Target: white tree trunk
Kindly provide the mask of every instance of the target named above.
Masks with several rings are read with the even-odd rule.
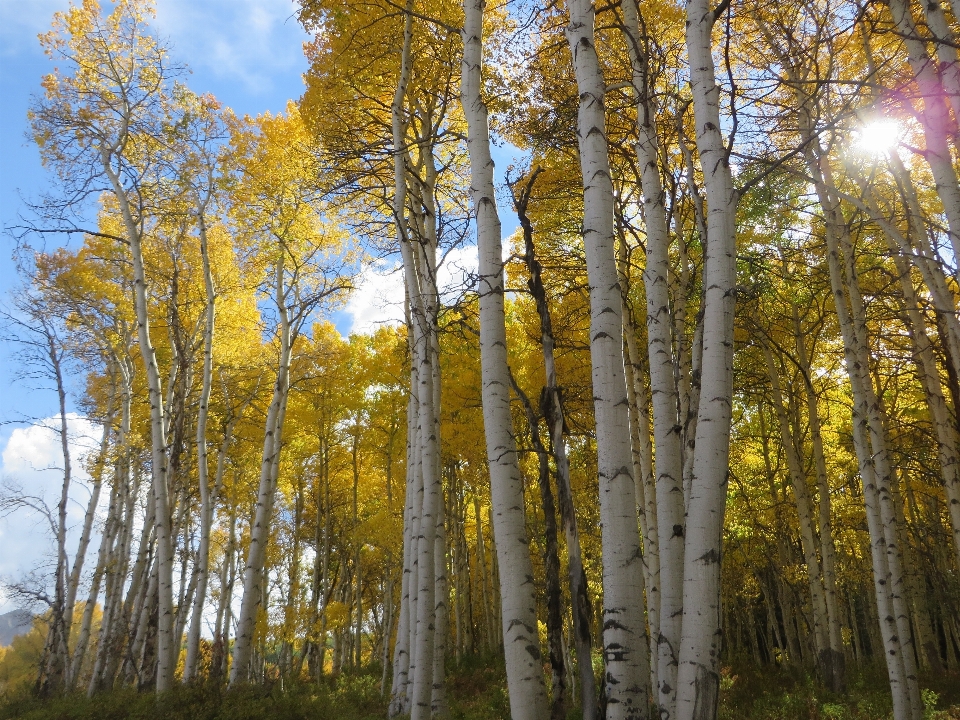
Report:
[[[633,69],[633,82],[637,93],[638,137],[636,148],[641,184],[646,236],[646,264],[643,272],[646,300],[646,318],[656,461],[656,513],[658,569],[658,622],[656,626],[656,701],[662,720],[670,720],[675,714],[678,656],[682,610],[684,496],[681,439],[682,424],[678,416],[679,399],[674,373],[675,365],[671,306],[669,293],[670,271],[668,255],[670,239],[659,167],[659,142],[656,131],[657,107],[651,96],[651,81],[647,73],[649,59],[647,37],[641,33],[637,0],[623,2],[625,37]]]
[[[191,682],[196,676],[203,610],[206,595],[209,571],[210,537],[213,524],[216,500],[216,488],[210,488],[208,476],[207,423],[213,376],[213,342],[215,327],[215,307],[216,295],[210,261],[205,218],[201,208],[198,219],[206,301],[204,316],[203,347],[203,367],[196,432],[198,482],[201,502],[200,515],[200,539],[197,558],[197,583],[192,610],[191,624],[189,629],[183,675],[183,682]]]
[[[728,478],[730,426],[732,417],[736,239],[734,221],[736,202],[727,152],[720,130],[720,91],[715,79],[711,35],[714,19],[712,6],[704,0],[689,0],[687,7],[686,41],[697,132],[696,142],[703,175],[708,209],[704,267],[703,329],[700,365],[702,369],[694,453],[685,533],[682,630],[677,685],[677,717],[683,720],[706,720],[715,718],[718,704],[721,627],[720,585],[721,541]]]
[[[813,386],[810,363],[808,359],[804,336],[796,306],[791,306],[797,359],[804,382],[807,414],[818,489],[818,527],[828,624],[828,633],[831,653],[829,685],[834,692],[843,692],[845,685],[845,660],[837,602],[836,571],[836,551],[832,528],[830,491],[820,421],[817,396]]]
[[[445,666],[448,636],[449,604],[449,592],[447,580],[447,572],[445,516],[445,504],[441,498],[436,519],[436,529],[434,553],[436,583],[434,652],[432,674],[431,717],[437,720],[442,720],[450,716],[445,689]]]
[[[461,76],[461,102],[467,123],[471,174],[471,194],[477,229],[479,262],[480,334],[484,426],[494,514],[496,545],[502,581],[500,585],[502,627],[511,713],[512,720],[546,720],[548,711],[537,625],[536,605],[532,580],[533,573],[526,533],[523,495],[510,409],[510,385],[506,340],[501,229],[496,202],[486,107],[482,97],[483,27],[484,0],[465,0],[464,47]]]
[[[411,367],[411,381],[407,412],[407,448],[406,487],[403,523],[403,559],[401,583],[401,598],[393,660],[393,677],[390,706],[388,712],[390,718],[409,712],[407,692],[409,681],[409,675],[411,647],[411,632],[410,628],[412,564],[414,504],[417,498],[417,481],[415,457],[418,442],[416,434],[415,415],[416,401],[416,366]]]
[[[924,42],[921,38],[906,0],[887,0],[890,14],[896,28],[907,48],[909,62],[923,101],[922,124],[926,146],[923,156],[931,169],[937,192],[947,218],[951,245],[955,259],[960,257],[960,185],[947,142],[947,133],[950,125],[949,112],[944,100],[936,61],[930,57]]]
[[[617,274],[613,221],[613,186],[608,155],[604,103],[606,87],[594,44],[594,6],[584,0],[569,0],[570,24],[566,29],[580,96],[577,126],[584,199],[583,237],[590,285],[590,350],[597,435],[597,467],[600,478],[600,509],[603,549],[603,635],[607,717],[613,719],[647,717],[649,699],[645,691],[649,671],[643,599],[643,572],[630,443],[630,430],[623,360],[623,330],[620,285]]]
[[[877,436],[871,431],[870,407],[873,391],[865,346],[865,326],[855,321],[850,307],[858,305],[859,293],[849,286],[849,276],[845,279],[846,259],[844,255],[842,237],[848,233],[839,205],[831,191],[834,186],[829,164],[812,135],[812,127],[803,99],[798,97],[801,136],[805,143],[805,157],[824,215],[831,286],[844,344],[845,358],[854,398],[854,443],[864,490],[864,502],[871,542],[874,584],[881,634],[896,720],[917,720],[915,696],[919,700],[918,691],[910,690],[916,683],[915,671],[911,674],[907,657],[913,650],[908,643],[909,631],[902,636],[894,604],[893,575],[889,566],[890,540],[896,550],[896,539],[885,538],[878,488],[878,477],[884,473],[876,467],[877,460],[885,456],[885,448],[872,446]],[[848,304],[848,292],[853,294]]]
[[[419,404],[417,398],[418,387],[416,354],[417,350],[413,337],[414,330],[410,315],[416,288],[406,286],[408,340],[411,358],[411,373],[410,396],[408,404],[406,501],[404,515],[404,553],[400,615],[394,661],[394,676],[389,713],[390,717],[408,713],[410,709],[411,671],[415,670],[414,645],[417,580],[415,563],[416,545],[415,523],[419,513],[420,496],[417,488],[420,480],[415,458],[419,453],[419,442],[416,429]],[[398,242],[403,249],[406,244],[406,228],[405,213],[407,186],[404,162],[405,144],[405,114],[406,90],[411,70],[412,14],[413,0],[407,0],[404,12],[404,26],[399,73],[391,110],[395,183],[393,211]],[[407,263],[407,252],[402,259]]]
[[[172,687],[179,647],[173,636],[174,611],[173,602],[173,546],[168,479],[168,459],[163,394],[158,363],[150,335],[146,280],[144,269],[141,232],[119,178],[111,166],[108,153],[105,148],[102,152],[104,170],[109,179],[120,208],[129,243],[133,269],[134,303],[139,345],[146,375],[149,394],[152,460],[153,492],[155,496],[154,521],[156,528],[159,606],[157,692],[164,692]]]
[[[608,156],[604,109],[605,84],[594,44],[595,8],[586,0],[568,0],[570,20],[566,33],[573,60],[579,94],[578,137],[584,192],[583,234],[590,290],[590,339],[602,529],[605,681],[608,719],[612,720],[647,717],[649,699],[644,690],[649,675],[648,652],[642,597],[643,577],[631,453],[628,408],[623,355],[621,293],[617,272],[613,220],[613,188]]]
[[[828,625],[826,598],[814,532],[812,507],[809,490],[784,402],[779,370],[776,365],[770,348],[764,343],[763,350],[773,393],[773,403],[780,431],[781,445],[787,461],[788,470],[794,490],[796,508],[798,514],[801,543],[806,569],[812,609],[814,645],[824,680],[830,682],[832,675],[832,661]]]
[[[960,118],[960,56],[958,56],[956,34],[951,30],[940,0],[932,0],[921,4],[928,29],[933,34],[941,80],[955,118]]]
[[[261,604],[267,603],[264,569],[265,558],[275,497],[284,418],[289,387],[289,370],[292,357],[293,334],[287,310],[283,262],[277,262],[275,287],[276,304],[280,319],[279,334],[280,356],[272,399],[266,419],[259,486],[254,519],[250,532],[250,541],[243,578],[243,595],[237,625],[229,685],[235,686],[246,681],[252,656],[257,614]]]

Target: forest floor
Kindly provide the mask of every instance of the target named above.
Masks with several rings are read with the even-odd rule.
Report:
[[[212,685],[184,686],[158,697],[126,688],[87,699],[83,694],[51,700],[41,700],[24,693],[0,697],[0,720],[261,720],[385,720],[387,711],[386,700],[380,696],[380,671],[374,668],[366,672],[344,673],[322,684],[284,684],[280,682],[228,691]],[[848,691],[842,695],[829,693],[798,668],[744,668],[736,670],[724,668],[719,720],[887,720],[892,717],[889,694],[881,668],[868,668],[850,676]],[[488,658],[474,658],[452,667],[448,678],[449,720],[502,720],[510,717],[503,666]],[[922,677],[924,720],[960,720],[960,674]],[[573,706],[568,713],[568,720],[580,717],[579,709]]]

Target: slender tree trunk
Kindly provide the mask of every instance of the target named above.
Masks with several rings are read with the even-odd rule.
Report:
[[[561,607],[562,597],[560,579],[558,539],[555,504],[550,482],[549,454],[540,436],[540,420],[527,396],[516,382],[511,373],[511,384],[516,395],[521,399],[527,418],[533,447],[538,459],[538,484],[544,519],[544,564],[546,607],[546,623],[551,675],[551,720],[563,720],[566,716],[566,683],[562,645],[563,620]]]
[[[391,698],[388,714],[391,718],[408,712],[407,688],[409,683],[410,647],[411,578],[412,574],[413,526],[414,504],[416,500],[416,464],[414,459],[417,443],[415,417],[416,395],[415,364],[411,363],[411,383],[409,393],[407,412],[407,450],[406,484],[403,524],[403,560],[401,580],[401,601],[399,609],[396,638],[393,659],[393,674]]]
[[[651,82],[649,78],[649,42],[636,0],[628,0],[623,4],[625,35],[633,69],[633,82],[637,93],[638,137],[636,148],[643,198],[646,235],[646,263],[643,273],[646,301],[646,318],[656,460],[656,539],[658,567],[656,645],[657,703],[662,720],[672,720],[675,714],[678,658],[682,612],[684,496],[681,434],[682,426],[678,413],[680,401],[674,375],[676,364],[669,293],[670,271],[668,254],[670,243],[663,188],[660,175],[659,142],[656,131],[657,107],[651,96]],[[676,298],[678,304],[685,303],[685,298]]]
[[[183,675],[183,682],[190,682],[196,677],[203,609],[206,598],[209,571],[210,537],[214,519],[216,498],[215,488],[210,488],[208,480],[207,424],[213,376],[213,342],[215,327],[215,307],[216,295],[210,261],[204,213],[200,211],[198,220],[206,299],[203,339],[203,369],[196,432],[198,482],[201,502],[200,515],[200,539],[197,557],[197,586],[195,591],[191,623],[188,635]]]
[[[572,496],[569,461],[567,453],[565,420],[556,369],[555,350],[556,345],[551,314],[542,277],[542,266],[537,258],[533,235],[533,225],[526,211],[538,171],[534,171],[519,195],[514,192],[514,202],[524,235],[525,259],[529,274],[528,286],[535,301],[540,322],[541,342],[545,373],[545,387],[540,401],[550,432],[550,446],[556,465],[559,510],[567,548],[569,584],[573,619],[573,627],[581,690],[583,720],[595,720],[598,714],[596,682],[593,672],[590,603],[582,561],[582,554]],[[557,711],[556,694],[552,714]]]
[[[62,361],[65,352],[55,331],[49,324],[38,307],[31,320],[39,324],[45,346],[45,351],[57,392],[59,405],[59,435],[63,465],[63,475],[60,500],[56,507],[55,523],[51,517],[56,533],[56,548],[57,558],[54,581],[54,597],[50,607],[50,615],[47,636],[43,651],[41,669],[36,688],[39,695],[47,697],[61,693],[69,680],[69,638],[71,626],[72,608],[68,606],[69,580],[70,568],[66,548],[67,522],[67,507],[72,479],[72,470],[68,421],[66,410],[66,391],[62,369]]]
[[[616,720],[646,717],[649,712],[649,698],[644,690],[649,677],[648,650],[642,600],[643,578],[632,462],[623,351],[622,300],[616,265],[614,226],[613,188],[607,148],[604,109],[605,85],[595,47],[594,35],[595,13],[593,5],[585,0],[568,0],[570,23],[565,32],[572,55],[580,99],[578,114],[578,138],[584,190],[583,240],[586,252],[591,311],[590,338],[602,528],[605,684],[608,720]]]
[[[173,545],[168,480],[167,431],[159,369],[150,334],[150,322],[148,312],[146,276],[144,271],[141,229],[134,216],[121,181],[111,166],[108,152],[106,148],[102,149],[103,166],[118,201],[127,234],[133,267],[134,303],[139,345],[146,375],[149,392],[153,486],[155,498],[154,519],[158,552],[158,580],[159,602],[157,692],[164,692],[172,686],[178,648],[173,635],[174,614],[173,599]]]
[[[243,594],[235,639],[229,685],[234,686],[246,681],[252,654],[257,612],[261,604],[267,602],[264,569],[276,488],[282,440],[282,431],[289,387],[289,373],[294,335],[288,315],[282,260],[276,267],[276,303],[280,316],[279,339],[280,355],[273,395],[266,421],[259,486],[255,514],[250,533],[250,541],[244,573]]]
[[[74,607],[89,544],[94,517],[96,513],[104,477],[105,463],[114,421],[114,408],[117,391],[116,372],[111,363],[111,387],[98,455],[93,474],[93,487],[85,514],[75,559],[67,583],[65,607],[66,611],[65,628],[72,628]],[[92,601],[88,598],[81,623],[80,635],[74,653],[74,660],[67,658],[64,676],[64,689],[69,690],[74,687],[76,678],[75,673],[79,671],[88,640],[93,609],[91,602],[95,605],[106,559],[105,553],[109,545],[109,533],[105,532],[101,540],[101,548],[98,554],[98,562],[91,584]],[[112,491],[108,523],[111,521],[110,514],[115,512],[115,493]]]
[[[506,580],[500,584],[502,627],[511,715],[514,720],[545,720],[548,715],[537,627],[536,605],[531,578],[533,573],[525,524],[524,502],[511,415],[504,307],[504,276],[501,252],[501,228],[496,201],[486,106],[482,96],[483,0],[465,0],[463,37],[464,49],[461,73],[461,102],[468,129],[468,148],[470,159],[472,204],[476,219],[479,268],[480,336],[484,427],[491,482],[491,499],[494,510],[494,530],[500,570]]]
[[[889,475],[885,468],[877,468],[876,463],[886,458],[885,447],[873,445],[883,438],[876,431],[878,417],[870,409],[876,405],[865,347],[865,321],[858,289],[849,285],[856,281],[852,266],[852,247],[839,205],[831,191],[834,186],[829,165],[813,137],[807,108],[803,98],[798,96],[799,118],[808,169],[815,181],[815,188],[824,213],[831,286],[843,338],[846,362],[854,397],[854,440],[863,486],[864,502],[871,543],[875,593],[884,652],[897,720],[916,719],[919,715],[919,698],[915,669],[911,672],[912,652],[908,617],[903,619],[894,604],[895,594],[901,592],[902,577],[895,578],[888,562],[896,559],[897,543],[893,537],[887,537],[880,507],[884,474]]]
[[[736,241],[734,223],[736,204],[727,152],[720,130],[720,91],[715,79],[711,37],[715,16],[707,0],[689,0],[687,7],[686,42],[691,71],[691,85],[697,130],[696,141],[704,177],[708,211],[704,271],[702,369],[695,447],[685,533],[682,630],[677,685],[677,717],[681,720],[709,720],[716,717],[718,704],[721,625],[720,587],[721,541],[729,467],[729,448],[732,405]]]
[[[922,122],[926,147],[923,155],[931,169],[937,193],[942,203],[949,229],[949,236],[955,259],[960,256],[960,184],[947,141],[947,134],[950,124],[949,111],[944,100],[936,61],[929,56],[925,42],[921,39],[909,6],[905,0],[888,0],[887,4],[894,24],[907,49],[909,63],[923,101]]]
[[[831,657],[829,665],[830,673],[828,683],[835,692],[842,692],[845,687],[845,663],[837,598],[837,587],[836,552],[831,519],[831,501],[817,397],[812,381],[811,367],[808,359],[804,336],[796,306],[791,305],[798,365],[804,382],[807,413],[818,488],[818,527]]]
[[[436,627],[432,674],[431,717],[437,720],[444,720],[450,715],[447,699],[445,679],[445,666],[449,633],[449,589],[447,579],[447,560],[446,556],[447,540],[445,513],[445,503],[442,498],[437,512],[434,557],[437,594],[436,599],[435,619]]]
[[[786,457],[789,473],[794,490],[795,501],[800,525],[799,529],[811,600],[813,639],[822,678],[829,684],[833,684],[832,658],[829,637],[826,599],[818,555],[813,523],[813,514],[809,491],[784,401],[780,375],[770,348],[765,343],[763,349],[773,394],[773,403],[780,430],[782,448]]]

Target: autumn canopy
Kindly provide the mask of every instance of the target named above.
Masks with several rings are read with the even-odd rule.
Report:
[[[16,234],[25,287],[7,316],[19,341],[59,390],[64,475],[62,497],[45,505],[9,482],[0,498],[3,512],[45,512],[57,553],[51,575],[10,587],[41,610],[28,642],[0,651],[0,695],[107,697],[130,686],[168,698],[184,687],[333,687],[331,678],[369,676],[389,717],[466,717],[464,670],[477,656],[503,669],[504,708],[514,720],[708,720],[754,716],[733,701],[747,677],[787,678],[807,694],[809,717],[932,719],[940,686],[960,685],[960,1],[615,1],[299,0],[297,18],[310,35],[305,93],[282,113],[239,118],[214,97],[191,92],[182,60],[154,34],[152,0],[83,1],[58,14],[40,41],[56,66],[37,90],[28,117],[52,187]],[[405,323],[343,338],[331,319],[352,293],[367,292],[373,263],[403,276]],[[96,422],[103,438],[85,458],[70,457],[66,415],[75,405]],[[68,522],[67,500],[80,461],[93,479],[82,522]],[[73,236],[71,249],[37,252],[36,237]],[[874,677],[881,711],[854,703]],[[524,160],[507,168],[493,166],[506,143]],[[466,273],[450,273],[451,258],[470,258]]]

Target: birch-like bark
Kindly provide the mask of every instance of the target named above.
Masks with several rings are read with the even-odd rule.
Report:
[[[164,692],[172,687],[178,647],[173,636],[174,615],[173,598],[173,546],[168,478],[167,430],[164,411],[163,394],[158,363],[150,335],[150,321],[148,311],[146,278],[144,270],[141,227],[135,218],[130,202],[118,176],[111,165],[110,151],[105,146],[101,151],[103,169],[109,180],[120,209],[129,244],[133,273],[134,303],[138,340],[147,380],[150,410],[153,493],[155,497],[154,516],[157,550],[159,606],[158,645],[158,664],[156,678],[156,692]]]
[[[435,546],[437,515],[442,505],[442,494],[439,470],[439,442],[436,397],[437,390],[436,343],[435,285],[430,278],[435,276],[435,269],[426,257],[417,257],[418,248],[407,238],[407,256],[404,262],[409,287],[420,288],[418,302],[413,303],[414,341],[420,349],[416,357],[419,363],[418,378],[419,465],[423,489],[417,545],[417,612],[415,637],[416,659],[411,702],[411,720],[426,720],[430,716],[434,682],[434,669],[437,579],[435,557]]]
[[[404,106],[410,73],[410,45],[412,33],[412,2],[408,1],[405,10],[404,41],[399,79],[392,109],[395,181],[394,212],[405,276],[406,291],[410,309],[413,343],[412,362],[417,366],[417,438],[418,500],[413,503],[417,513],[410,537],[411,574],[408,587],[417,591],[409,596],[410,661],[408,667],[406,701],[414,720],[429,717],[433,692],[436,607],[436,569],[434,557],[437,515],[441,503],[438,424],[439,372],[437,362],[436,313],[438,302],[435,279],[436,218],[432,206],[435,177],[430,174],[432,163],[427,167],[428,177],[419,189],[422,208],[419,238],[427,247],[414,244],[406,224],[407,187],[408,175],[404,160],[408,154],[404,117]],[[417,225],[417,213],[412,213],[412,222]]]
[[[431,717],[435,720],[445,720],[450,715],[445,686],[445,665],[449,633],[448,629],[449,611],[449,591],[447,579],[445,505],[441,497],[436,518],[436,532],[434,542],[434,554],[436,586],[434,651],[432,673],[431,704]]]
[[[198,216],[198,224],[206,301],[204,316],[203,347],[203,366],[196,432],[198,482],[201,502],[200,513],[200,539],[197,558],[197,586],[195,591],[190,629],[188,634],[183,676],[183,682],[191,682],[196,677],[203,609],[205,602],[209,571],[210,540],[216,501],[215,488],[210,487],[208,477],[207,425],[213,376],[213,342],[215,327],[215,310],[216,294],[210,260],[206,224],[204,214],[205,208],[201,206]]]
[[[849,232],[834,194],[830,166],[812,132],[812,123],[806,103],[798,91],[798,116],[806,163],[812,177],[824,215],[831,287],[843,339],[846,363],[854,398],[854,443],[863,484],[865,509],[870,536],[875,592],[882,641],[893,700],[895,719],[900,720],[916,720],[919,694],[910,687],[916,687],[916,673],[910,671],[909,624],[907,634],[901,633],[894,601],[893,574],[889,566],[891,548],[885,536],[879,503],[878,481],[882,485],[883,470],[877,468],[875,463],[885,456],[885,448],[871,445],[878,438],[871,430],[871,400],[873,393],[865,347],[865,325],[855,322],[852,309],[858,304],[859,294],[855,292],[848,302],[849,281],[855,277],[848,266],[848,257],[852,251],[851,242],[841,240]]]
[[[527,418],[532,446],[537,455],[537,478],[544,521],[543,531],[546,608],[546,626],[549,664],[551,673],[550,692],[551,701],[550,710],[550,720],[563,720],[566,716],[567,693],[562,643],[563,621],[561,608],[562,596],[560,581],[560,564],[555,502],[550,484],[549,454],[540,434],[540,419],[528,397],[511,374],[510,379],[512,388],[521,401]]]
[[[483,529],[483,522],[478,494],[474,493],[473,502],[476,530],[477,561],[479,578],[478,578],[481,590],[481,602],[483,610],[485,650],[489,650],[497,644],[494,639],[493,600],[493,590],[492,583],[489,579],[485,540]]]
[[[413,411],[413,421],[415,428],[413,454],[411,458],[413,469],[413,495],[410,536],[410,565],[408,619],[408,635],[409,661],[405,694],[406,713],[409,713],[413,696],[412,692],[417,660],[418,645],[417,640],[417,621],[419,590],[418,574],[421,515],[423,506],[423,476],[421,470],[422,445],[419,439],[419,401]],[[411,362],[416,362],[418,351],[414,351]]]
[[[956,426],[951,422],[949,409],[946,403],[931,340],[927,334],[925,321],[919,310],[917,295],[912,282],[907,262],[901,256],[895,256],[898,268],[907,316],[907,326],[915,348],[914,355],[919,379],[923,389],[937,440],[938,454],[948,507],[950,513],[955,555],[958,567],[960,567],[960,459],[958,455]]]
[[[648,631],[644,633],[648,644],[648,653],[646,664],[649,674],[645,679],[644,691],[649,698],[656,691],[658,684],[656,673],[658,649],[654,633],[659,634],[659,608],[658,585],[651,575],[651,570],[645,544],[650,535],[647,528],[645,490],[647,485],[652,485],[653,465],[653,449],[650,435],[648,398],[639,375],[638,349],[636,343],[636,331],[626,296],[627,281],[625,275],[621,281],[625,290],[622,306],[624,325],[626,360],[624,367],[627,392],[635,502],[638,514],[640,534],[644,540],[643,553],[642,591],[647,611]]]
[[[729,468],[729,445],[732,414],[736,244],[734,220],[736,201],[727,151],[720,130],[720,90],[715,78],[711,34],[716,15],[707,0],[690,0],[687,5],[686,41],[697,132],[696,141],[707,199],[707,239],[704,263],[703,332],[700,360],[701,376],[694,455],[685,532],[682,630],[677,681],[677,717],[683,720],[714,719],[718,706],[721,627],[720,583],[721,541]]]
[[[632,64],[634,89],[637,94],[638,136],[636,151],[641,183],[646,239],[646,262],[643,274],[646,299],[646,316],[655,452],[657,547],[659,583],[656,634],[656,665],[657,687],[655,700],[662,720],[671,720],[675,713],[682,605],[684,526],[683,464],[681,438],[682,422],[678,416],[679,398],[673,371],[678,361],[674,358],[671,307],[669,294],[670,270],[668,254],[670,242],[663,188],[659,170],[659,142],[656,130],[657,107],[651,95],[651,81],[648,75],[649,45],[647,35],[641,31],[639,6],[635,0],[628,0],[623,4],[626,41]],[[685,297],[675,302],[686,303]]]
[[[94,485],[85,515],[75,560],[71,571],[67,589],[67,605],[69,622],[64,623],[67,628],[72,627],[72,616],[86,554],[104,477],[106,459],[110,438],[113,432],[115,399],[118,394],[117,390],[116,371],[111,369],[111,389],[94,476]],[[107,554],[116,530],[118,507],[118,487],[111,491],[105,530],[101,540],[97,561],[82,619],[78,639],[73,654],[73,659],[68,662],[64,685],[65,689],[72,691],[85,655],[90,633],[93,611],[105,569]]]
[[[116,372],[111,368],[110,394],[108,398],[107,410],[103,422],[102,434],[93,476],[93,485],[85,513],[75,558],[67,581],[65,607],[65,628],[72,628],[74,607],[91,535],[94,518],[97,510],[104,477],[105,462],[113,429],[115,401],[117,391]],[[65,678],[65,687],[72,686],[73,682],[72,673],[68,662]]]
[[[558,505],[567,548],[570,595],[572,608],[574,643],[577,652],[583,720],[595,720],[599,713],[597,702],[596,683],[592,665],[587,659],[592,658],[591,607],[582,560],[582,554],[573,499],[566,439],[564,411],[557,376],[553,324],[542,275],[542,266],[537,258],[533,235],[533,225],[526,211],[537,173],[536,170],[514,201],[524,238],[525,260],[529,274],[528,286],[535,301],[540,322],[541,343],[545,374],[545,386],[541,402],[550,433],[550,443],[556,466]]]
[[[415,541],[413,527],[417,498],[417,481],[415,456],[418,448],[415,417],[418,404],[416,398],[418,383],[415,375],[417,367],[410,310],[412,288],[406,287],[406,300],[407,328],[411,362],[410,396],[408,401],[406,491],[404,518],[404,552],[400,614],[394,659],[394,677],[388,714],[390,718],[409,712],[409,689],[413,647],[411,643],[413,628],[411,617],[415,609],[413,594],[416,583],[413,565]],[[405,5],[403,38],[397,86],[391,108],[395,184],[393,204],[394,220],[399,244],[403,247],[405,240],[406,171],[404,165],[405,126],[404,107],[411,68],[412,18],[413,0],[407,0]]]
[[[230,677],[230,685],[235,686],[247,680],[252,655],[257,613],[260,606],[267,601],[264,573],[264,566],[271,519],[275,498],[284,418],[289,387],[289,372],[292,355],[293,331],[291,327],[284,283],[284,264],[282,259],[277,261],[275,285],[275,299],[280,321],[279,328],[280,357],[272,398],[266,419],[259,486],[254,519],[250,531],[250,540],[244,572],[243,593],[237,624]]]
[[[38,325],[38,344],[42,343],[58,396],[59,422],[58,430],[63,468],[60,499],[56,507],[55,516],[48,517],[56,532],[56,562],[54,580],[54,596],[51,604],[48,630],[40,664],[41,669],[36,688],[40,696],[51,696],[62,692],[69,674],[69,642],[71,610],[67,606],[69,563],[66,548],[67,522],[67,507],[72,479],[72,467],[68,433],[68,420],[66,412],[66,388],[64,382],[62,363],[65,351],[56,332],[45,316],[45,308],[34,306],[30,310],[30,320]]]
[[[412,537],[417,546],[414,553],[416,570],[410,580],[415,583],[416,599],[411,604],[411,659],[408,674],[410,712],[413,719],[427,718],[431,711],[436,623],[436,577],[434,556],[436,517],[441,499],[437,409],[438,385],[436,326],[437,295],[435,281],[435,232],[429,210],[424,213],[431,223],[420,222],[416,243],[403,220],[404,206],[398,203],[399,212],[397,220],[413,334],[412,360],[417,366],[417,444],[418,499],[415,503],[418,513]],[[400,173],[396,187],[403,186],[398,199],[406,199],[407,172],[403,162],[405,154],[402,115],[395,122],[395,138],[400,148],[395,154],[395,170]],[[432,186],[428,180],[425,194],[421,188],[420,202],[428,203]],[[419,224],[414,214],[412,225]]]
[[[68,692],[74,690],[86,656],[92,625],[93,613],[105,573],[110,548],[116,534],[119,517],[119,487],[115,486],[111,495],[105,530],[98,553],[97,564],[92,577],[77,642],[73,654],[67,686]],[[108,637],[105,632],[110,621],[105,601],[101,621],[101,630],[99,638],[102,643]]]
[[[154,497],[152,491],[148,494],[137,554],[131,573],[128,595],[124,599],[123,590],[131,557],[134,516],[139,488],[139,475],[131,476],[131,452],[129,444],[131,420],[133,362],[122,355],[120,366],[124,385],[122,393],[123,409],[117,442],[119,449],[116,483],[122,491],[124,507],[117,540],[108,557],[104,607],[93,670],[87,690],[88,697],[100,690],[110,690],[122,657],[122,641],[128,631],[132,608],[148,565],[148,553],[151,539],[155,528],[153,519]]]
[[[907,313],[908,329],[916,349],[915,360],[938,442],[938,452],[949,512],[956,556],[960,564],[960,460],[957,447],[957,431],[946,405],[931,342],[925,331],[926,324],[918,308],[918,300],[910,276],[910,266],[916,267],[930,292],[939,322],[947,332],[940,331],[947,363],[951,366],[948,371],[958,372],[960,324],[954,308],[953,294],[948,289],[939,262],[927,256],[933,251],[925,249],[928,241],[920,204],[908,173],[896,153],[891,153],[888,159],[893,174],[902,190],[910,218],[909,237],[903,235],[897,227],[884,220],[872,191],[864,179],[860,178],[865,207],[884,230],[884,237],[898,270]],[[912,251],[911,239],[922,249],[915,255]]]
[[[951,30],[940,0],[932,0],[921,4],[928,29],[933,35],[939,67],[940,78],[948,100],[953,111],[954,119],[960,118],[960,55],[958,55],[956,34]]]
[[[910,712],[915,719],[921,717],[923,711],[918,682],[912,623],[907,598],[907,584],[904,569],[897,512],[894,506],[897,500],[893,492],[893,472],[886,443],[883,411],[870,374],[870,363],[865,305],[861,295],[855,261],[855,253],[850,232],[839,234],[839,246],[852,324],[853,340],[852,348],[857,355],[853,373],[860,375],[859,417],[866,425],[871,450],[880,525],[874,541],[883,544],[888,575],[887,589],[902,650],[901,657]],[[830,187],[835,187],[826,165],[824,173]],[[870,494],[865,482],[865,498],[869,498]]]
[[[949,111],[944,100],[936,61],[930,57],[924,42],[920,37],[908,3],[903,0],[888,0],[887,4],[894,24],[907,49],[909,63],[923,102],[922,123],[926,147],[923,156],[931,169],[937,193],[942,203],[947,220],[951,245],[955,259],[960,257],[960,184],[947,141],[947,134],[950,124]]]
[[[482,96],[483,30],[484,0],[465,0],[463,38],[464,50],[461,72],[461,103],[467,123],[471,176],[471,197],[476,220],[479,261],[480,336],[483,410],[487,457],[489,464],[497,555],[502,580],[500,587],[502,628],[511,716],[515,720],[546,720],[548,713],[538,636],[532,565],[526,533],[522,481],[519,470],[510,407],[510,384],[506,339],[501,227],[496,202],[494,182],[494,165],[490,152],[487,108]]]
[[[403,560],[401,582],[401,602],[398,611],[397,631],[393,659],[393,675],[391,695],[388,716],[392,718],[408,712],[407,692],[410,660],[410,618],[412,562],[411,557],[413,542],[412,533],[414,509],[413,507],[417,494],[414,456],[417,443],[414,409],[416,405],[415,390],[417,386],[415,375],[416,370],[412,363],[410,392],[407,410],[407,457],[405,501],[403,523]]]
[[[902,193],[910,218],[909,233],[905,235],[898,226],[888,221],[877,207],[863,178],[859,178],[866,200],[860,208],[868,213],[883,231],[887,241],[895,243],[901,254],[909,259],[919,272],[929,292],[932,303],[938,314],[938,323],[942,323],[941,341],[953,372],[960,374],[960,324],[954,295],[949,289],[949,283],[940,257],[931,244],[925,223],[927,215],[922,209],[916,188],[905,165],[895,151],[887,154],[888,166]]]
[[[572,55],[580,100],[577,129],[584,194],[583,236],[590,289],[590,339],[602,529],[605,683],[608,720],[647,717],[649,698],[644,690],[649,676],[648,651],[642,599],[643,575],[633,474],[623,350],[622,300],[615,255],[613,188],[608,155],[604,110],[605,83],[594,44],[595,9],[589,0],[568,0],[570,22],[565,32]]]

